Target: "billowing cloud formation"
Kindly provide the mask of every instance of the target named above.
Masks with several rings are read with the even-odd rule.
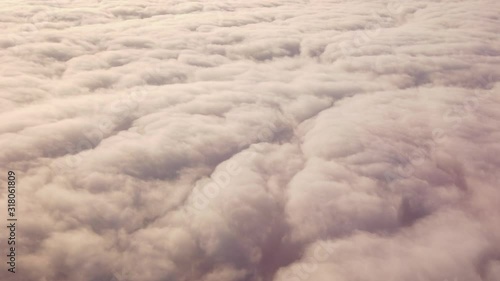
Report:
[[[197,1],[150,0],[132,1],[59,1],[2,2],[1,7],[1,79],[0,163],[2,171],[13,170],[18,174],[18,280],[32,281],[135,281],[201,280],[206,281],[362,280],[383,281],[500,281],[500,192],[499,188],[500,122],[500,39],[498,35],[500,7],[497,1],[366,0],[350,1],[317,0]],[[0,270],[1,280],[12,278],[11,272]],[[1,202],[6,202],[6,190],[0,191]],[[0,244],[6,247],[5,235],[1,235]]]

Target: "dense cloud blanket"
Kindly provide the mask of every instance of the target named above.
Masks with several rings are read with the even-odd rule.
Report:
[[[7,232],[4,226],[0,238],[0,280],[45,281],[406,281],[500,281],[500,2],[496,0],[235,0],[213,1],[152,0],[122,1],[115,0],[1,1],[0,6],[0,115],[0,166],[1,170],[0,217],[3,225],[7,218],[7,170],[17,173],[17,255],[15,275],[7,271]]]

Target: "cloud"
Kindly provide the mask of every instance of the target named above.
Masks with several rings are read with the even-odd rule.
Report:
[[[3,171],[14,170],[18,176],[18,212],[17,275],[25,281],[60,280],[127,281],[202,280],[206,281],[357,280],[478,280],[494,281],[500,279],[500,246],[498,173],[500,88],[498,22],[499,4],[495,1],[340,1],[318,0],[296,1],[202,1],[142,0],[137,2],[61,0],[0,3],[3,36],[0,40],[1,63],[0,126],[0,165]],[[9,281],[12,273],[2,270],[0,276]],[[0,202],[7,202],[7,192],[1,191]]]

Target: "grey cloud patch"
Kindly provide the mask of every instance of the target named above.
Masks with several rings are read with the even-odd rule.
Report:
[[[300,1],[176,1],[170,0],[112,1],[52,0],[0,4],[1,27],[5,35],[0,38],[1,65],[0,98],[0,168],[17,171],[20,181],[19,277],[23,280],[128,281],[202,280],[207,281],[401,280],[496,281],[500,279],[499,176],[500,74],[499,7],[498,1],[363,0],[349,1],[312,0]],[[3,269],[0,280],[12,278]],[[0,201],[5,202],[7,193],[1,191]]]

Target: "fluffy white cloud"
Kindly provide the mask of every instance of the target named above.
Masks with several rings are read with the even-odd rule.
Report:
[[[5,1],[0,4],[1,51],[0,112],[0,168],[17,172],[19,183],[18,275],[22,280],[127,281],[203,280],[238,281],[326,280],[491,281],[500,280],[500,198],[499,183],[500,74],[499,1],[364,0],[348,1],[313,0],[199,1],[155,0],[125,1],[35,0],[31,1]],[[0,278],[11,280],[12,274],[2,269]],[[0,201],[5,202],[7,195],[3,190]]]

